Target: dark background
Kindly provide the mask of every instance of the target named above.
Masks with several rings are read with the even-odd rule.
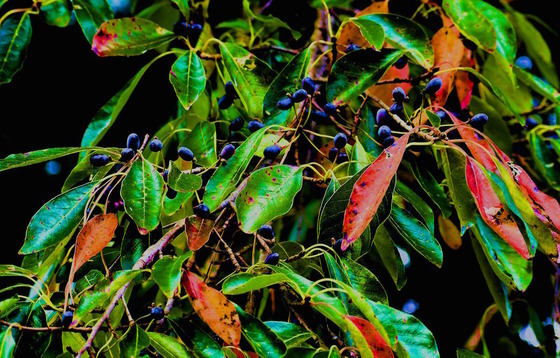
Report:
[[[98,58],[91,50],[78,25],[62,29],[46,25],[36,16],[32,16],[33,34],[23,69],[15,75],[11,83],[0,86],[1,125],[0,130],[0,159],[10,154],[52,147],[79,146],[83,132],[96,112],[151,58],[150,54],[133,57]],[[419,309],[415,314],[435,335],[443,358],[455,356],[455,349],[463,345],[492,299],[485,284],[468,239],[460,250],[453,251],[443,244],[445,262],[440,270],[423,259],[413,254],[411,267],[407,271],[408,283],[400,293],[395,290],[390,278],[380,272],[380,278],[388,292],[391,305],[400,310],[406,300],[411,298],[419,302]],[[62,166],[61,174],[54,176],[48,175],[41,164],[0,172],[0,202],[3,210],[0,216],[1,242],[0,263],[21,264],[21,257],[16,253],[22,245],[27,225],[34,213],[46,202],[58,194],[66,177],[76,162],[77,154],[58,159]],[[129,132],[136,132],[141,136],[154,133],[175,111],[175,95],[167,76],[172,62],[170,57],[157,61],[145,74],[115,124],[99,145],[124,147]],[[537,303],[536,308],[544,320],[551,305],[550,268],[543,257],[535,261],[534,281],[525,295]],[[535,16],[558,31],[559,24],[546,1],[518,1],[511,4],[517,9]],[[211,20],[217,23],[239,13],[241,1],[211,1]],[[556,60],[558,57],[558,38],[540,27],[547,39]],[[280,2],[287,10],[297,6],[297,1]],[[390,6],[406,6],[407,2],[392,0]]]

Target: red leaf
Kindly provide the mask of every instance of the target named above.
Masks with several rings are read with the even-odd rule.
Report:
[[[456,27],[442,27],[433,35],[431,42],[434,52],[434,66],[439,68],[439,70],[446,70],[459,67],[464,54],[465,48],[460,38],[460,34]],[[437,105],[442,106],[446,103],[447,99],[453,88],[456,70],[439,73],[438,76],[442,81],[442,87],[436,92],[434,102]]]
[[[185,220],[185,231],[189,248],[192,251],[196,251],[199,249],[208,241],[214,225],[214,221],[207,219],[201,218],[196,216],[192,218],[190,217]]]
[[[467,108],[470,103],[472,92],[474,85],[469,76],[469,72],[463,71],[458,71],[456,75],[455,87],[460,104],[462,110]],[[464,55],[461,61],[460,67],[474,67],[475,61],[472,51],[465,48]]]
[[[360,317],[355,316],[345,315],[345,317],[353,323],[359,330],[366,340],[369,347],[376,358],[385,358],[394,357],[393,351],[374,326],[367,320]]]
[[[492,158],[490,153],[495,153],[492,145],[482,138],[477,135],[473,128],[467,125],[456,117],[450,112],[449,115],[456,126],[459,133],[464,140],[473,157],[489,171],[497,173],[497,168]]]
[[[384,150],[368,168],[363,173],[354,185],[344,216],[342,250],[346,250],[350,244],[359,238],[374,216],[390,183],[398,168],[404,154],[410,133],[407,133],[396,140],[394,144]]]
[[[377,84],[367,89],[366,93],[371,97],[376,97],[384,103],[392,103],[393,100],[392,91],[395,87],[395,83],[388,83],[384,84]],[[408,63],[401,69],[396,68],[398,67],[393,66],[389,67],[383,75],[378,82],[382,82],[389,81],[396,79],[407,79],[409,76],[409,68]],[[397,85],[400,87],[408,94],[412,86],[409,82],[402,82]]]
[[[465,172],[467,183],[475,200],[478,209],[482,217],[487,224],[525,259],[532,258],[528,250],[525,240],[511,214],[506,210],[493,189],[490,182],[476,161],[467,156],[466,159],[466,168]]]
[[[240,320],[234,305],[219,291],[207,285],[206,283],[193,273],[186,271],[182,276],[182,284],[187,292],[189,299],[194,310],[213,332],[217,334],[226,343],[238,347],[241,339],[241,327]]]

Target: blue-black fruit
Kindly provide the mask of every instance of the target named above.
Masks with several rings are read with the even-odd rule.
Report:
[[[471,118],[471,124],[476,127],[484,126],[488,121],[488,116],[484,113],[478,113]]]
[[[277,108],[281,110],[285,110],[290,109],[293,103],[293,101],[291,97],[284,97],[277,102]]]
[[[515,65],[522,69],[530,71],[532,69],[533,63],[532,65],[532,60],[527,56],[519,56],[515,61]]]
[[[390,113],[394,114],[401,115],[404,109],[404,107],[402,103],[396,102],[392,104],[389,110]]]
[[[244,124],[244,122],[243,118],[239,117],[237,117],[230,123],[229,128],[230,131],[238,131],[242,129]]]
[[[153,319],[158,320],[160,320],[165,317],[163,316],[165,315],[163,310],[161,307],[157,306],[156,306],[151,309],[151,313],[150,314]]]
[[[343,163],[348,161],[348,157],[347,153],[343,152],[339,152],[337,159],[338,164],[339,163]]]
[[[298,89],[298,90],[294,92],[292,96],[292,100],[294,103],[298,103],[301,102],[307,98],[307,91],[304,89]]]
[[[312,78],[308,77],[306,77],[302,79],[302,88],[306,90],[306,91],[309,95],[313,96],[315,91],[315,84]]]
[[[281,151],[281,147],[276,144],[274,144],[267,147],[263,150],[263,156],[268,159],[274,159],[278,156]]]
[[[406,56],[402,56],[395,62],[394,66],[398,69],[401,69],[405,67],[408,61]]]
[[[238,95],[232,82],[231,81],[227,81],[225,84],[225,89],[226,95],[232,98],[238,98]]]
[[[135,151],[130,148],[124,148],[121,152],[121,160],[125,162],[127,162],[131,160],[134,157]]]
[[[468,49],[472,51],[476,51],[478,47],[474,42],[468,39],[464,38],[462,40],[464,46]]]
[[[429,81],[424,90],[425,93],[429,95],[433,95],[440,89],[442,85],[442,81],[440,77],[434,77]]]
[[[383,147],[386,148],[390,146],[395,142],[395,138],[392,136],[385,138],[382,143]]]
[[[254,132],[264,127],[264,124],[261,122],[257,120],[253,120],[248,123],[248,128],[250,132]]]
[[[341,253],[342,251],[342,247],[341,249],[343,239],[339,239],[337,240],[336,240],[333,246],[333,248],[337,253]]]
[[[334,138],[334,145],[337,149],[341,150],[340,149],[344,148],[347,143],[347,138],[345,134],[341,132],[340,132],[336,134]]]
[[[107,164],[109,160],[109,157],[105,154],[95,154],[90,157],[90,164],[93,166],[97,167],[101,167]]]
[[[346,48],[345,52],[348,53],[352,52],[356,50],[359,50],[360,48],[361,47],[355,44],[351,43],[352,44],[349,44]]]
[[[227,160],[232,157],[235,152],[235,147],[233,144],[229,143],[222,148],[220,155],[220,158]]]
[[[392,92],[393,100],[398,103],[402,103],[406,98],[406,93],[402,87],[398,86],[394,88]]]
[[[530,130],[538,125],[538,121],[531,117],[529,117],[526,119],[525,126],[526,128]]]
[[[271,252],[271,253],[267,255],[264,262],[265,264],[274,265],[278,264],[280,257],[278,253],[276,252]]]
[[[157,138],[154,138],[149,144],[149,149],[153,152],[158,152],[162,150],[163,146],[163,145],[162,141]]]
[[[325,112],[312,109],[310,115],[308,109],[306,108],[304,112],[304,116],[307,117],[308,113],[310,119],[315,122],[319,122],[319,123],[328,119],[329,117],[327,113]]]
[[[186,21],[182,21],[178,20],[180,21],[175,22],[173,27],[173,31],[175,35],[186,37],[188,36],[187,25]]]
[[[184,147],[180,147],[179,149],[178,147],[178,156],[185,161],[193,161],[194,157],[194,155],[192,151],[188,148]]]
[[[174,199],[177,195],[177,191],[172,188],[168,186],[167,188],[166,197],[170,199]]]
[[[389,117],[387,111],[383,108],[382,108],[378,110],[376,114],[376,121],[379,126],[384,125],[388,125],[388,119]]]
[[[62,319],[61,319],[63,327],[68,328],[72,322],[73,320],[73,311],[65,311],[62,316]]]
[[[187,26],[187,35],[188,39],[192,46],[195,46],[201,33],[203,28],[201,24],[197,23],[193,23],[192,20]]]
[[[386,125],[384,125],[379,127],[378,132],[379,139],[382,141],[386,138],[390,137],[391,135],[391,128]]]
[[[323,108],[324,112],[330,115],[335,115],[337,112],[337,108],[335,104],[328,102],[330,103],[326,103]]]
[[[219,98],[218,103],[218,108],[222,110],[224,110],[228,108],[232,105],[234,99],[226,94],[223,95],[223,96]]]
[[[133,150],[134,151],[138,150],[140,147],[140,137],[135,133],[131,133],[127,138],[127,148],[129,148]]]
[[[206,204],[200,203],[200,204],[196,206],[193,208],[193,212],[198,216],[203,218],[207,218],[210,216],[210,212],[209,208]]]
[[[328,155],[329,159],[332,163],[333,162],[335,161],[337,157],[339,152],[337,148],[336,147],[333,147],[329,150]]]
[[[434,113],[441,119],[439,120],[444,121],[447,117],[447,112],[444,112],[446,111],[439,109],[441,110],[438,110]]]
[[[266,224],[263,224],[257,231],[257,233],[264,238],[270,240],[274,239],[275,235],[273,229],[270,225]]]
[[[168,179],[169,170],[167,169],[166,168],[162,174],[163,179],[166,183]]]

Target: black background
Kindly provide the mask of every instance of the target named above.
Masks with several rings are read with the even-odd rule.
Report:
[[[15,75],[11,83],[0,86],[0,156],[51,147],[79,146],[83,132],[99,108],[151,58],[150,54],[134,57],[99,58],[91,50],[78,25],[62,29],[45,25],[38,17],[32,16],[33,35],[23,69]],[[388,292],[391,305],[400,309],[407,298],[415,299],[421,305],[415,315],[434,332],[443,357],[454,356],[455,348],[463,345],[492,299],[486,287],[468,239],[456,252],[442,244],[444,251],[444,265],[440,270],[420,257],[413,255],[411,267],[407,271],[408,283],[400,293],[395,290],[390,278],[380,272],[379,276]],[[75,163],[77,155],[58,159],[62,166],[61,174],[56,176],[48,176],[42,164],[0,172],[0,239],[3,245],[0,250],[1,262],[19,264],[22,257],[16,253],[22,245],[27,225],[34,213],[46,202],[58,194],[67,175]],[[99,145],[124,147],[128,133],[152,134],[175,113],[175,95],[167,77],[172,58],[164,58],[153,65],[142,79],[113,127]],[[541,256],[535,263],[534,280],[526,294],[536,303],[535,307],[544,319],[551,305],[550,266]],[[519,1],[511,4],[517,9],[535,16],[558,31],[558,22],[546,1]],[[241,1],[211,1],[210,20],[216,23],[239,14]],[[555,59],[558,59],[558,38],[539,26],[548,41]],[[279,2],[288,10],[297,5],[297,1]],[[408,2],[392,0],[390,6],[406,6]]]

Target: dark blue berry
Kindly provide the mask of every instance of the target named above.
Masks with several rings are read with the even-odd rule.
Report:
[[[442,81],[440,77],[434,77],[429,81],[424,90],[426,94],[430,95],[434,95],[441,87],[442,85]]]
[[[346,51],[344,52],[349,53],[360,49],[360,46],[357,45],[352,43],[353,44],[349,44],[346,48]]]
[[[193,208],[193,212],[198,216],[203,218],[207,218],[210,216],[210,212],[209,208],[206,204],[200,203],[200,204],[196,206]]]
[[[293,101],[291,97],[285,97],[283,98],[277,102],[277,108],[281,110],[285,110],[290,109],[293,103]]]
[[[337,133],[334,138],[334,145],[337,149],[341,150],[340,149],[344,148],[347,143],[347,138],[345,134],[340,132],[341,133]]]
[[[164,319],[164,312],[162,308],[158,306],[151,308],[151,317],[156,320],[161,320],[163,317]]]
[[[271,253],[267,255],[264,262],[265,264],[274,265],[278,264],[280,257],[278,253],[276,252],[271,252]]]
[[[403,69],[406,65],[408,61],[406,56],[402,56],[395,62],[394,66],[398,69]]]
[[[474,42],[468,39],[464,38],[462,40],[464,46],[468,49],[472,51],[476,51],[478,47]]]
[[[219,98],[218,103],[218,105],[219,109],[224,110],[228,108],[232,105],[234,99],[226,94],[223,95],[223,96]]]
[[[396,102],[392,104],[389,110],[390,113],[400,115],[403,113],[404,107],[402,103]]]
[[[549,138],[554,139],[558,139],[560,138],[557,132],[553,130],[546,131],[548,132],[543,133],[543,136]]]
[[[488,121],[488,117],[486,114],[482,113],[478,113],[471,118],[471,124],[476,127],[484,126]]]
[[[73,311],[65,311],[62,316],[62,319],[61,319],[63,327],[68,328],[71,324],[73,320]]]
[[[237,117],[230,123],[229,128],[230,131],[238,131],[242,129],[244,124],[244,122],[243,118],[239,117]]]
[[[533,64],[531,59],[527,56],[519,56],[515,61],[515,65],[520,68],[526,70],[530,71],[532,68]]]
[[[274,159],[278,156],[281,151],[281,147],[275,144],[267,147],[263,150],[263,156],[268,159]]]
[[[329,117],[327,113],[325,112],[312,109],[310,114],[309,117],[312,121],[317,122],[321,122],[327,120]],[[306,108],[304,112],[304,116],[308,117],[307,116],[309,113],[308,109]]]
[[[553,126],[557,124],[557,118],[555,113],[550,113],[546,118],[546,124]]]
[[[266,224],[263,224],[257,231],[257,233],[264,238],[270,240],[274,239],[275,235],[273,229],[270,225]]]
[[[379,139],[382,141],[387,138],[391,136],[391,129],[386,125],[382,125],[384,126],[379,127],[378,132]]]
[[[338,154],[337,161],[339,163],[343,163],[348,161],[348,158],[347,153],[343,152],[341,152]]]
[[[386,148],[390,146],[395,142],[395,138],[392,136],[385,138],[382,143],[383,147]]]
[[[194,157],[194,155],[192,151],[188,148],[184,147],[180,147],[177,152],[179,157],[185,161],[193,161]]]
[[[387,111],[383,108],[382,108],[378,110],[376,114],[376,121],[379,126],[388,124],[388,116],[389,118]]]
[[[101,167],[107,164],[109,160],[109,157],[105,154],[95,154],[90,157],[90,164],[95,167]]]
[[[130,148],[124,148],[121,152],[121,160],[127,162],[131,160],[134,156],[135,155],[135,151]]]
[[[186,37],[188,36],[187,27],[187,23],[184,21],[178,21],[176,22],[175,22],[173,27],[173,31],[175,35],[180,36]]]
[[[225,89],[226,95],[230,97],[231,98],[238,98],[238,95],[232,82],[231,81],[227,81],[225,84]]]
[[[447,113],[443,110],[439,109],[441,110],[437,110],[435,113],[440,119],[442,121],[446,119],[447,117]]]
[[[527,118],[525,123],[525,127],[530,130],[538,125],[538,121],[535,119],[531,117],[530,117],[528,118]]]
[[[306,77],[302,79],[302,88],[306,90],[306,91],[309,95],[313,96],[315,91],[315,84],[311,77]]]
[[[336,240],[333,246],[333,248],[337,253],[341,253],[342,251],[342,249],[341,248],[343,239],[340,239]]]
[[[162,174],[163,179],[166,183],[168,179],[169,170],[167,169],[166,168]]]
[[[337,107],[332,103],[326,103],[324,107],[323,108],[324,112],[330,115],[335,115],[337,112]]]
[[[149,149],[153,152],[158,152],[162,150],[163,146],[163,145],[162,141],[157,138],[154,138],[149,144]]]
[[[220,155],[221,158],[227,160],[232,157],[235,152],[235,147],[233,144],[229,143],[222,148]]]
[[[166,197],[170,199],[174,199],[177,195],[177,191],[172,188],[168,186],[167,188]]]
[[[257,120],[253,120],[248,123],[248,128],[250,132],[254,132],[264,127],[264,124],[261,122]]]
[[[332,147],[329,151],[328,156],[330,161],[333,162],[335,161],[337,157],[339,152],[337,148],[336,147]]]
[[[127,138],[127,148],[129,148],[133,150],[134,151],[138,150],[140,147],[140,137],[135,133],[131,133]]]
[[[307,91],[304,89],[298,89],[297,91],[293,93],[292,97],[292,101],[295,103],[297,103],[301,102],[307,98]]]
[[[203,28],[201,24],[191,22],[187,27],[187,31],[188,39],[192,46],[195,46],[201,33]]]
[[[393,89],[392,94],[394,101],[398,103],[402,103],[406,98],[406,93],[402,87],[398,86]]]

